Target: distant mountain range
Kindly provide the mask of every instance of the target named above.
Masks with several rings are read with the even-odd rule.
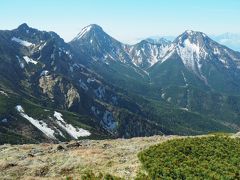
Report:
[[[172,41],[164,39],[146,39],[134,45],[124,44],[107,34],[100,26],[93,24],[85,27],[71,42],[67,43],[54,32],[40,31],[30,27],[26,24],[23,24],[13,30],[0,31],[0,143],[26,143],[66,141],[72,139],[90,138],[92,139],[143,136],[158,134],[172,134],[191,135],[218,131],[235,132],[240,129],[240,53],[218,43],[202,32],[186,31]]]
[[[211,36],[213,39],[221,44],[223,44],[236,51],[240,51],[240,34],[229,33],[225,33],[220,35]]]

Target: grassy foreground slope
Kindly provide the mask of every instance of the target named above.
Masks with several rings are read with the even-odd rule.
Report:
[[[208,135],[210,136],[197,137],[161,136],[143,137],[128,139],[102,140],[87,140],[73,141],[68,143],[52,144],[4,145],[0,146],[0,177],[3,179],[72,179],[95,180],[102,179],[106,180],[129,179],[145,180],[156,179],[240,179],[239,175],[240,167],[240,139],[226,136],[219,136]]]
[[[87,140],[73,141],[68,143],[54,144],[37,144],[15,145],[0,145],[0,179],[62,179],[66,180],[66,177],[72,178],[78,180],[84,176],[87,177],[92,177],[94,176],[99,177],[99,173],[105,175],[109,174],[126,179],[134,179],[141,166],[140,162],[137,156],[139,152],[153,145],[161,143],[170,139],[177,138],[176,136],[154,136],[150,137],[143,137],[128,139],[102,140]]]
[[[140,160],[150,179],[240,179],[240,139],[221,135],[222,136],[217,136],[213,136],[194,138],[187,138],[179,139],[168,141],[158,145],[153,146],[146,150],[138,154]],[[139,179],[143,179],[144,174],[143,176]]]

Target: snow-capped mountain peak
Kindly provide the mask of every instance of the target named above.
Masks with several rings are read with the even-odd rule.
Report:
[[[170,48],[160,62],[163,62],[169,59],[173,55],[178,55],[186,68],[191,71],[202,79],[206,82],[206,75],[203,73],[205,69],[211,66],[215,66],[227,69],[234,69],[240,67],[240,58],[239,53],[235,52],[228,48],[218,43],[211,39],[205,34],[197,31],[187,30],[175,39],[172,44],[172,48]]]
[[[206,58],[208,54],[207,49],[208,37],[203,33],[190,30],[187,30],[174,41],[175,46],[178,53],[182,59],[185,65],[185,63],[188,65],[195,62],[190,62],[195,60],[200,61],[200,59],[206,59]]]
[[[90,58],[94,61],[102,62],[108,64],[109,59],[110,61],[114,61],[129,62],[131,61],[128,56],[128,55],[125,51],[125,45],[121,43],[109,35],[99,26],[95,24],[90,24],[92,25],[87,26],[84,28],[82,30],[70,43],[75,50],[77,51],[82,55],[89,56],[90,54]]]
[[[100,25],[95,24],[91,24],[83,28],[79,34],[73,39],[76,40],[80,39],[88,34],[88,33],[96,31],[103,31],[102,27],[98,26]]]
[[[189,30],[187,30],[175,39],[174,43],[179,44],[184,44],[184,42],[187,38],[192,44],[199,44],[200,46],[207,42],[208,38],[209,39],[206,34],[205,34],[201,32]]]

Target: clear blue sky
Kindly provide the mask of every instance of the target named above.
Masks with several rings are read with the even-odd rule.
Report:
[[[139,38],[143,38],[158,35],[178,35],[187,29],[202,31],[208,34],[220,34],[226,32],[240,33],[240,25],[239,21],[240,15],[240,0],[0,0],[0,29],[13,29],[25,21],[29,26],[48,31],[52,30],[56,32],[67,41],[71,40],[84,26],[94,23],[99,24],[108,33],[119,40],[125,42],[130,43]]]

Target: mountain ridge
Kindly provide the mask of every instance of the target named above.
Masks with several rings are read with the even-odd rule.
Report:
[[[194,35],[194,31],[185,32],[183,42],[177,41],[169,42],[164,40],[160,43],[154,43],[146,41],[142,41],[134,46],[123,44],[107,34],[102,28],[97,25],[86,26],[74,41],[67,43],[58,35],[53,32],[40,31],[30,27],[26,24],[22,24],[18,28],[11,31],[0,31],[0,92],[0,136],[4,137],[0,143],[9,142],[13,143],[30,142],[50,142],[55,140],[48,137],[50,131],[57,141],[68,141],[74,137],[66,127],[70,127],[77,133],[84,130],[91,135],[84,138],[107,138],[145,136],[157,134],[178,134],[182,135],[199,134],[215,131],[235,132],[239,129],[238,114],[238,107],[240,107],[240,100],[238,96],[239,85],[238,70],[235,66],[238,61],[239,54],[209,40],[204,41],[206,37]],[[185,57],[181,56],[183,51],[192,62],[201,61],[202,56],[195,54],[199,48],[194,46],[195,41],[209,48],[210,59],[203,59],[209,66],[202,65],[202,74],[194,72],[184,63]],[[226,68],[220,58],[230,58]],[[212,72],[220,77],[212,76]],[[189,41],[185,44],[185,38]],[[220,53],[214,55],[214,51]],[[201,79],[202,75],[207,79]]]

